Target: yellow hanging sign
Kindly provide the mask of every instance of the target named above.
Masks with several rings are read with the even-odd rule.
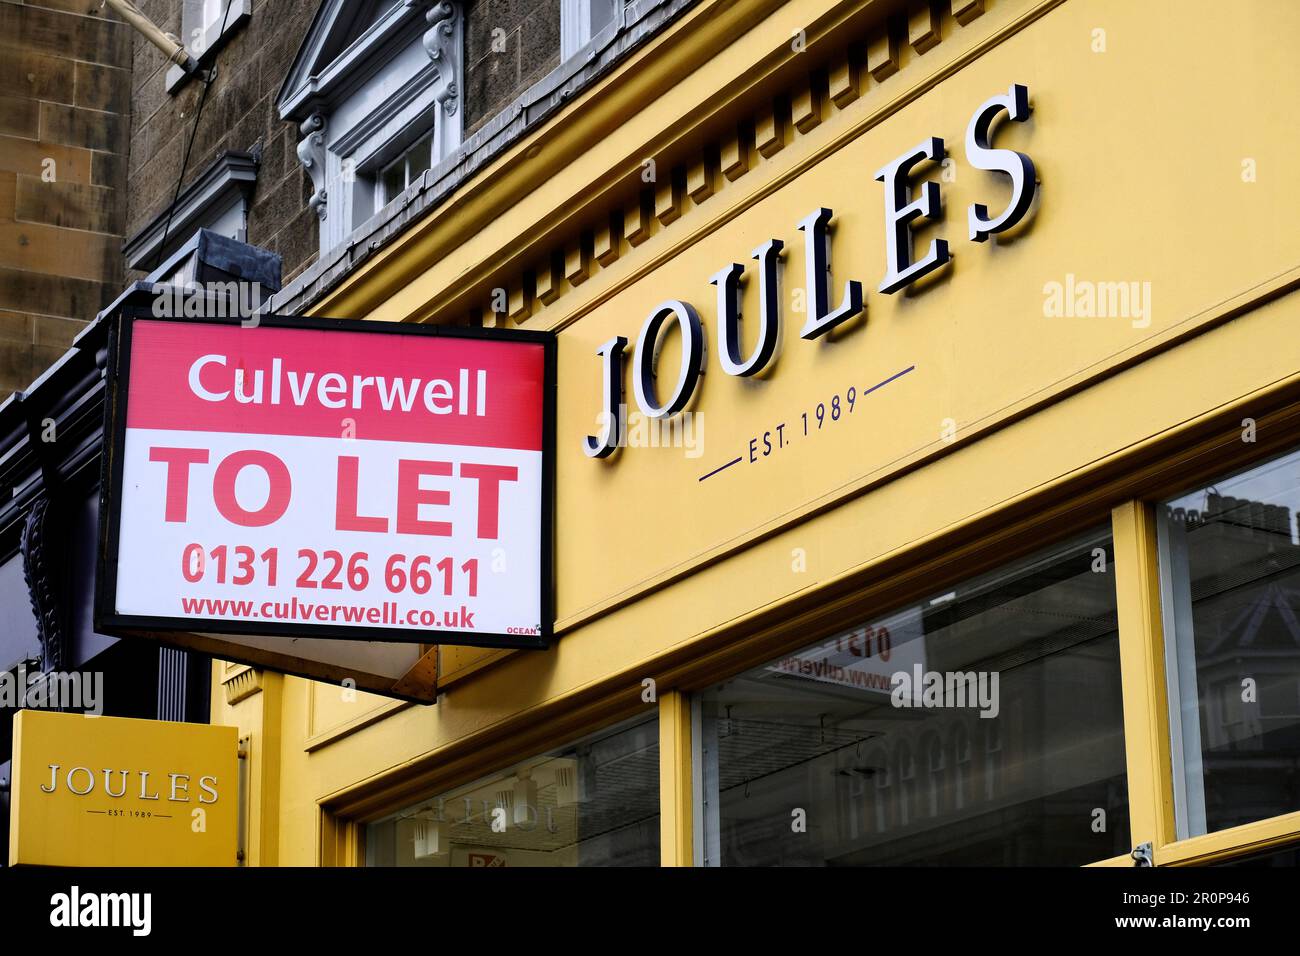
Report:
[[[238,730],[232,727],[24,710],[14,716],[9,865],[92,866],[236,866],[238,815]]]

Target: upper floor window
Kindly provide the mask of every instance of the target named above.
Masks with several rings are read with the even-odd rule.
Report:
[[[321,252],[342,243],[357,227],[418,182],[423,174],[452,152],[461,140],[461,75],[463,16],[460,3],[411,0],[325,0],[315,16],[276,103],[281,117],[299,124],[298,156],[312,180],[311,206],[319,213]]]
[[[189,240],[200,227],[240,242],[246,242],[249,204],[256,184],[259,157],[249,153],[225,151],[181,190],[174,207],[165,207],[137,233],[124,242],[123,251],[129,269],[147,273],[151,272]]]
[[[181,0],[181,38],[184,45],[193,58],[201,63],[207,63],[240,25],[251,17],[251,0]],[[175,90],[183,82],[187,75],[180,66],[173,65],[167,73],[166,82],[169,91]]]
[[[379,188],[375,190],[374,207],[376,211],[394,199],[410,186],[418,181],[423,173],[432,167],[433,159],[433,137],[430,132],[418,140],[415,145],[384,167],[379,177]]]
[[[567,60],[589,43],[595,36],[615,21],[622,8],[624,0],[561,0],[561,60]]]

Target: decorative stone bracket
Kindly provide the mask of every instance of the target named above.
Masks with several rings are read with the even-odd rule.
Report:
[[[263,690],[263,673],[260,669],[256,669],[245,665],[226,664],[226,674],[220,679],[224,689],[226,703],[231,706]]]
[[[314,113],[301,123],[300,130],[303,136],[297,146],[297,155],[310,177],[314,188],[308,204],[317,214],[320,219],[325,219],[327,210],[326,171],[325,120],[322,114]]]
[[[48,672],[64,669],[68,655],[67,636],[64,626],[68,598],[65,587],[66,577],[64,573],[65,549],[64,531],[59,516],[62,512],[57,504],[52,504],[51,493],[47,490],[36,498],[22,528],[20,545],[23,561],[23,571],[42,649],[42,670]]]
[[[458,108],[459,87],[456,81],[460,56],[457,40],[456,19],[459,13],[455,5],[447,0],[442,0],[426,11],[426,20],[429,26],[422,38],[423,45],[430,59],[438,68],[438,75],[434,89],[435,100],[440,103],[448,115],[454,115]]]

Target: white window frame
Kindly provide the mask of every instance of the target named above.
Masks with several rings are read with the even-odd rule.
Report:
[[[423,171],[413,179],[409,169],[416,147],[428,140],[426,147],[430,154],[425,165],[426,169],[431,168],[440,159],[435,155],[436,137],[431,130],[393,158],[380,166],[375,176],[373,212],[377,212],[416,182]],[[398,163],[404,164],[403,186],[390,195],[385,180],[389,171]]]
[[[593,30],[593,8],[598,5],[608,8],[610,12],[609,24],[617,24],[621,16],[623,8],[628,0],[561,0],[561,62],[568,60],[589,44],[598,31]]]
[[[322,255],[344,243],[353,231],[396,197],[382,195],[381,171],[425,136],[431,136],[430,169],[451,154],[461,142],[463,7],[452,3],[453,16],[437,17],[440,7],[396,2],[333,57],[313,64],[281,98],[281,115],[300,122],[299,157],[313,180],[312,204],[320,218],[320,250]],[[310,34],[305,45],[319,42]]]
[[[181,41],[185,48],[196,61],[203,63],[210,61],[236,30],[251,17],[252,0],[228,0],[228,4],[216,4],[214,16],[208,6],[214,0],[181,0]],[[188,75],[179,65],[173,65],[166,75],[166,88],[173,93],[182,83]]]

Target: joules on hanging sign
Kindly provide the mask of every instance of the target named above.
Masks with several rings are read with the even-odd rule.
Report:
[[[666,419],[689,408],[705,366],[705,333],[698,310],[681,299],[670,299],[655,307],[642,326],[635,347],[632,379],[636,405],[648,419]],[[947,154],[943,138],[931,136],[878,170],[874,176],[885,188],[885,272],[877,291],[892,295],[947,265],[952,259],[946,238],[933,238],[924,254],[917,257],[911,230],[920,222],[938,220],[941,207],[939,183],[932,181],[921,182],[919,196],[913,196],[911,173],[926,162],[940,163]],[[1011,181],[1011,200],[999,214],[991,217],[985,204],[975,203],[968,208],[968,238],[980,243],[1021,223],[1033,205],[1038,183],[1034,162],[1024,153],[991,145],[993,123],[1004,111],[1015,122],[1025,122],[1032,113],[1027,86],[1017,84],[980,105],[971,117],[965,135],[965,159],[976,169],[1005,174]],[[759,313],[756,343],[747,356],[741,353],[740,285],[747,269],[742,264],[730,263],[707,279],[716,289],[719,364],[727,375],[745,377],[759,374],[775,360],[780,325],[779,270],[784,242],[773,237],[753,251],[750,257],[758,262]],[[866,310],[861,281],[847,279],[838,305],[832,305],[830,272],[831,250],[829,228],[834,212],[821,206],[796,224],[804,235],[807,318],[800,331],[800,338],[813,341]],[[608,458],[619,446],[624,430],[624,357],[629,340],[617,335],[597,348],[602,367],[600,434],[583,438],[583,450],[589,458]],[[659,391],[657,362],[665,331],[675,323],[682,338],[681,361],[676,380],[662,398]]]

